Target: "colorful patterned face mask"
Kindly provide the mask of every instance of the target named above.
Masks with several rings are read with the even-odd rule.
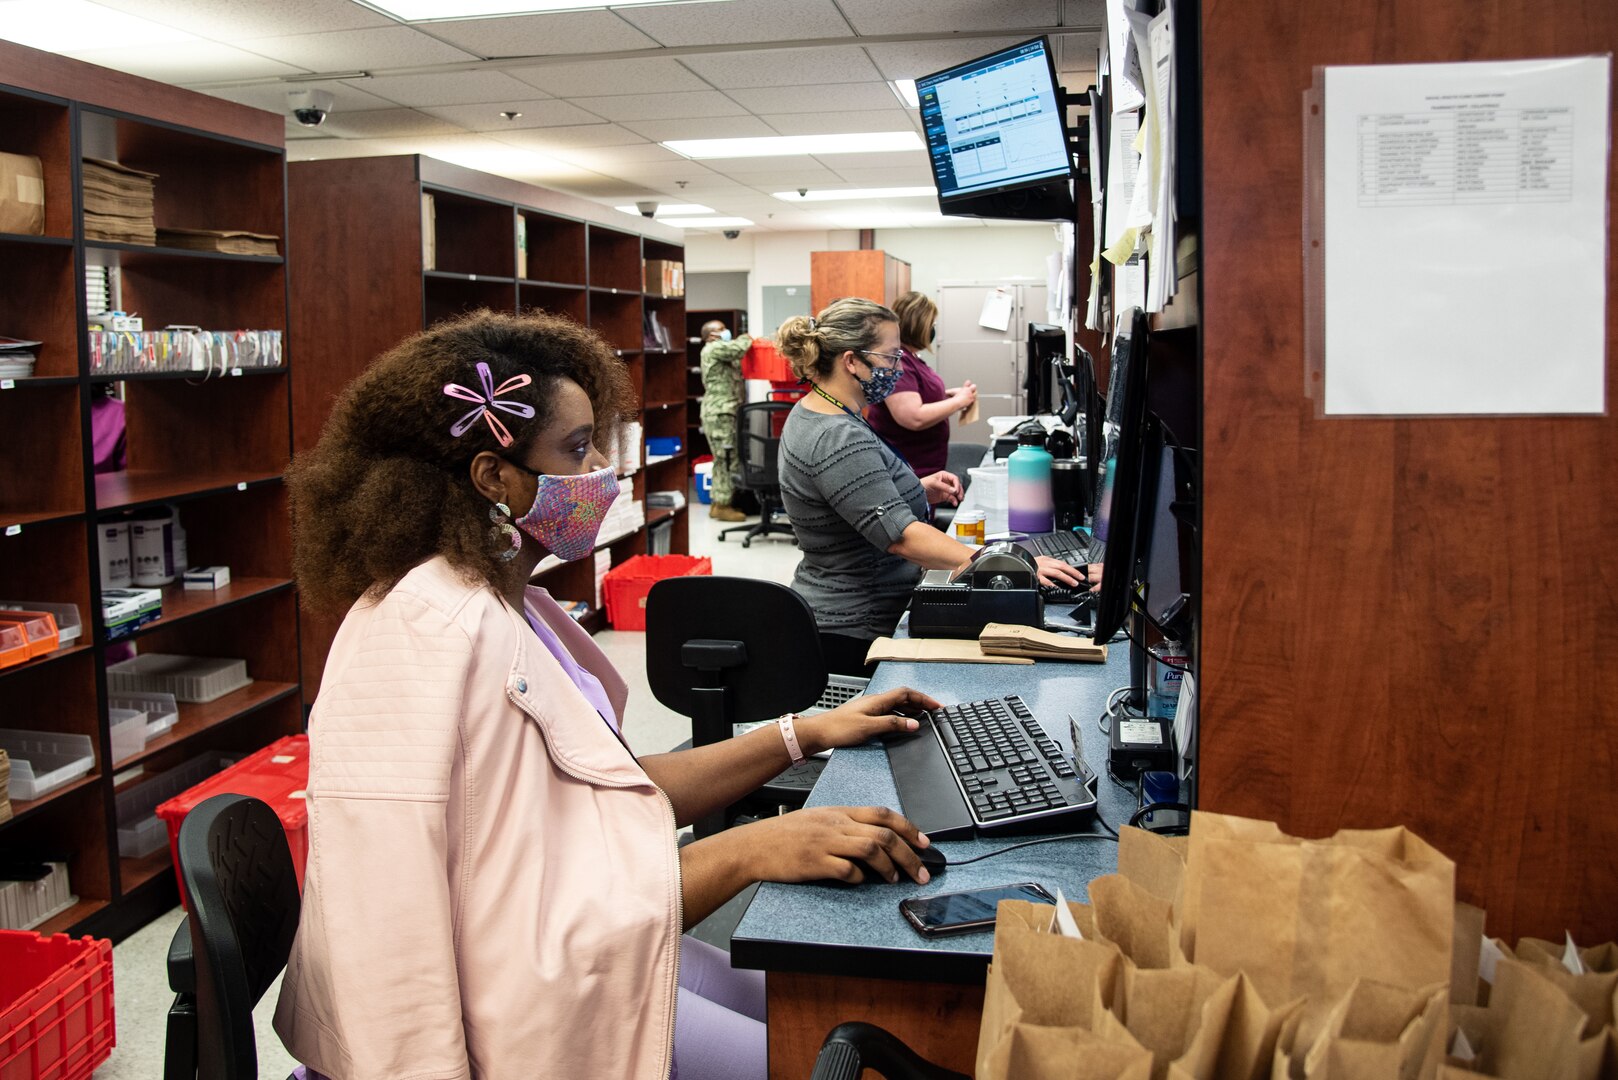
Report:
[[[562,475],[535,474],[537,486],[533,507],[513,524],[563,561],[575,561],[591,554],[605,516],[619,495],[619,487],[614,469],[610,466],[582,475]]]

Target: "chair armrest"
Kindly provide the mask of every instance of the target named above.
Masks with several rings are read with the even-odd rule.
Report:
[[[848,1022],[835,1027],[824,1040],[810,1080],[857,1080],[863,1069],[871,1069],[890,1080],[972,1080],[965,1075],[934,1065],[921,1058],[902,1042],[882,1028],[862,1022]]]
[[[179,924],[169,946],[167,957],[169,988],[176,993],[194,994],[196,989],[195,973],[188,915]]]

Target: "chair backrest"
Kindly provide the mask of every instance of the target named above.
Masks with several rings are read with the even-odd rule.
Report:
[[[753,491],[772,491],[779,487],[778,457],[780,436],[785,417],[795,405],[789,402],[766,401],[746,404],[738,410],[736,446],[738,466],[737,480],[740,486]]]
[[[964,488],[969,486],[971,478],[968,472],[970,468],[978,466],[989,450],[988,446],[984,444],[951,442],[947,452],[946,469],[958,477]]]
[[[812,611],[801,595],[778,583],[755,579],[718,576],[692,576],[664,579],[651,586],[646,605],[646,661],[649,687],[661,704],[693,719],[693,743],[701,745],[730,737],[729,724],[764,719],[812,707],[826,687],[828,676]],[[712,707],[715,700],[724,701],[723,715]]]
[[[275,812],[261,800],[226,793],[212,797],[194,808],[183,821],[178,840],[180,872],[188,903],[197,999],[197,1068],[202,1080],[257,1080],[257,1063],[252,1009],[285,966],[299,921],[300,901],[297,878],[283,828]]]

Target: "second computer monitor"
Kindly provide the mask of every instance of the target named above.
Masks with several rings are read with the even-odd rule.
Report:
[[[1138,309],[1129,309],[1113,342],[1106,411],[1107,425],[1103,463],[1093,527],[1094,536],[1105,543],[1103,580],[1096,606],[1094,640],[1105,642],[1125,626],[1143,540],[1151,525],[1141,519],[1154,508],[1158,462],[1149,453],[1149,444],[1154,441],[1146,400],[1149,331],[1146,315]]]

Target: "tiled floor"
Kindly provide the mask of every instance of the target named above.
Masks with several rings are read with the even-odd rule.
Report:
[[[155,1080],[162,1075],[164,1024],[172,994],[168,991],[165,967],[167,947],[183,914],[176,908],[114,948],[114,974],[118,1045],[108,1063],[96,1073],[102,1080]],[[625,736],[637,754],[662,752],[675,746],[690,736],[689,720],[660,705],[652,696],[646,682],[644,636],[636,632],[605,631],[595,638],[629,683],[629,701],[624,720]],[[710,520],[705,505],[691,506],[690,553],[712,557],[716,574],[763,578],[788,584],[798,561],[798,549],[785,539],[760,539],[744,550],[736,537],[720,543],[716,536],[724,524]],[[294,1066],[269,1026],[279,984],[266,994],[257,1011],[259,1072],[263,1078],[285,1078]]]

